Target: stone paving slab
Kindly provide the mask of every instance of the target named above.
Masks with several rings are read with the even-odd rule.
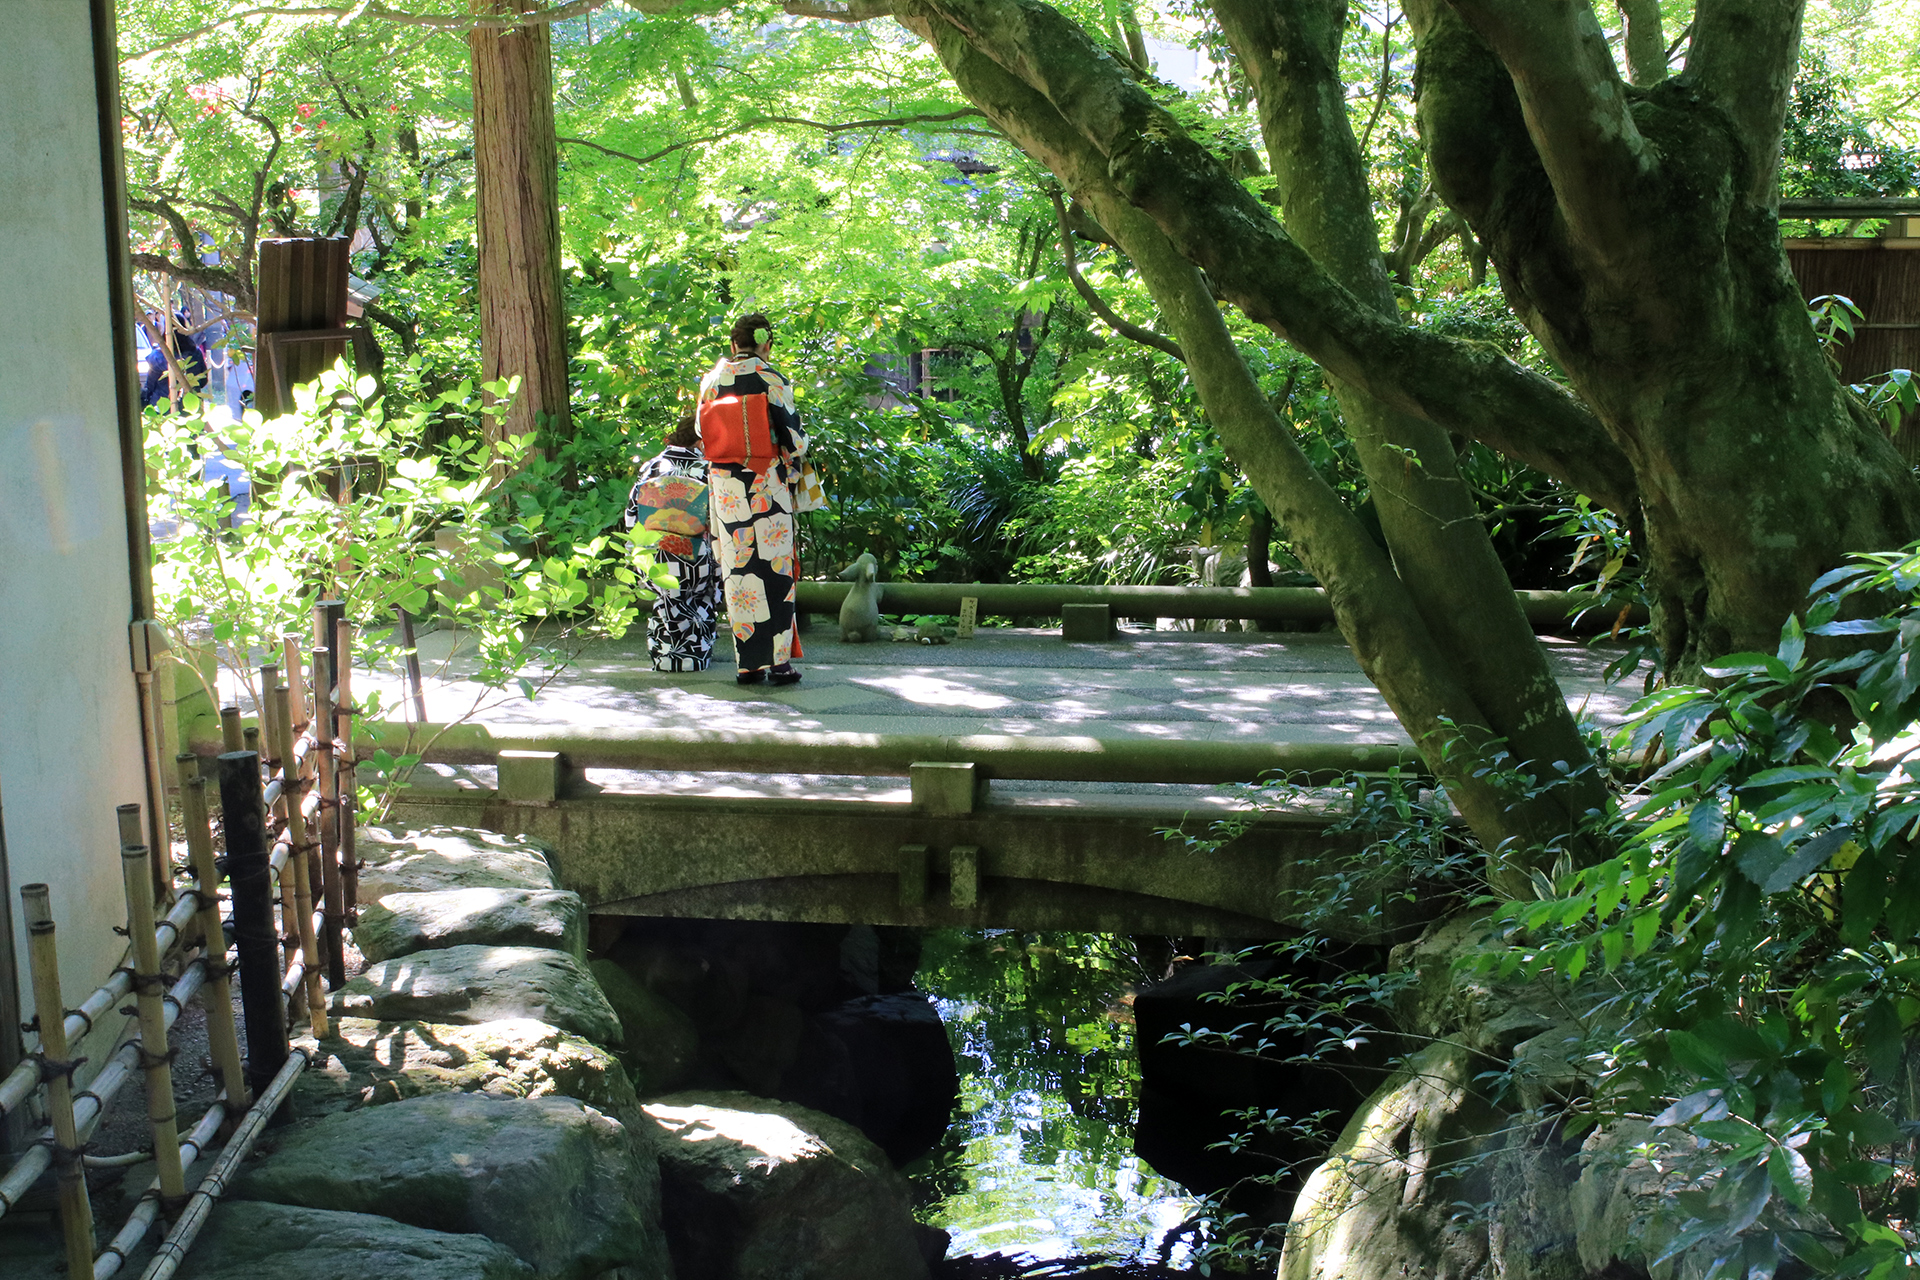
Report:
[[[596,643],[535,700],[493,696],[474,719],[498,731],[522,734],[547,728],[677,728],[895,733],[1058,735],[1185,741],[1256,740],[1372,744],[1406,740],[1395,719],[1338,636],[1322,633],[1169,632],[1133,630],[1108,643],[1068,644],[1053,631],[985,628],[972,640],[939,646],[841,643],[828,627],[816,624],[804,637],[803,683],[786,689],[735,685],[725,636],[713,670],[668,675],[650,671],[639,628],[621,641]],[[1607,687],[1602,672],[1616,651],[1558,639],[1543,640],[1569,701],[1603,723],[1617,722],[1638,693],[1638,683]],[[462,678],[468,668],[454,632],[423,637],[429,719],[458,718],[482,690]],[[356,676],[357,688],[379,687],[388,706],[400,704],[397,675]]]

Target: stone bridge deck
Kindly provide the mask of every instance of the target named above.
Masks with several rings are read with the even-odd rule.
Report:
[[[650,671],[638,630],[622,641],[596,643],[534,700],[490,695],[464,678],[471,668],[452,635],[430,634],[421,640],[429,721],[446,722],[468,714],[495,734],[517,738],[664,729],[1059,737],[1203,743],[1406,744],[1407,738],[1342,641],[1332,634],[1130,631],[1107,643],[1069,644],[1053,632],[985,627],[972,639],[935,647],[916,643],[846,644],[817,624],[805,637],[804,680],[786,689],[735,685],[725,638],[713,670],[668,675]],[[1618,721],[1636,691],[1603,683],[1602,673],[1613,652],[1547,637],[1544,643],[1570,702],[1605,724]],[[398,707],[400,686],[392,679],[380,681],[387,706]]]
[[[640,637],[592,646],[533,700],[493,696],[464,678],[470,667],[450,635],[424,637],[429,720],[445,723],[470,713],[494,740],[616,759],[622,738],[664,731],[705,735],[695,752],[649,747],[644,768],[588,767],[548,801],[503,796],[486,763],[428,765],[396,809],[396,820],[476,825],[542,838],[554,848],[561,878],[601,913],[910,924],[1069,928],[1250,937],[1287,929],[1327,858],[1356,846],[1326,837],[1331,797],[1306,793],[1275,809],[1232,787],[1153,780],[1152,756],[1176,761],[1232,746],[1369,747],[1391,760],[1406,738],[1343,644],[1334,635],[1134,631],[1106,644],[1067,644],[1055,633],[995,628],[947,645],[846,645],[818,626],[806,637],[805,680],[795,688],[737,687],[724,649],[713,671],[673,676],[650,671]],[[779,741],[989,743],[991,785],[957,809],[916,804],[900,760],[829,769],[782,757]],[[1619,719],[1633,694],[1602,681],[1608,652],[1545,639],[1569,700],[1604,723]],[[1136,755],[1124,781],[1094,781],[1102,773],[1049,772],[1049,760],[1111,762],[1134,748],[1149,748],[1146,769]],[[1374,937],[1416,924],[1426,910],[1398,902],[1392,916],[1355,920],[1351,935]],[[1245,830],[1197,854],[1166,838],[1170,829],[1205,837],[1229,817]],[[1023,744],[1068,743],[1072,750],[1009,769]],[[758,742],[750,765],[728,768],[730,739]],[[387,707],[399,706],[398,683],[378,680]]]

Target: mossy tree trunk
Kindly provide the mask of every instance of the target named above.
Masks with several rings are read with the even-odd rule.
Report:
[[[1512,306],[1564,371],[1576,394],[1484,348],[1408,328],[1396,316],[1336,67],[1347,7],[1338,0],[1211,0],[1254,94],[1282,205],[1280,219],[1147,93],[1127,66],[1039,0],[909,0],[895,14],[934,45],[966,94],[1073,192],[1135,260],[1184,351],[1211,421],[1310,568],[1327,584],[1355,652],[1487,840],[1532,839],[1594,800],[1586,786],[1499,809],[1500,796],[1473,794],[1487,744],[1501,738],[1536,775],[1586,758],[1518,614],[1455,468],[1448,433],[1479,440],[1582,491],[1644,531],[1657,629],[1670,668],[1686,674],[1728,650],[1770,647],[1810,582],[1852,550],[1901,544],[1920,531],[1920,487],[1871,419],[1840,385],[1817,344],[1781,250],[1775,213],[1775,158],[1797,51],[1802,0],[1701,0],[1683,74],[1667,78],[1643,4],[1627,4],[1634,87],[1616,69],[1590,0],[1411,0],[1419,47],[1420,114],[1437,188],[1490,254]],[[1375,554],[1262,400],[1219,317],[1216,297],[1296,344],[1327,372],[1375,492],[1392,559]]]

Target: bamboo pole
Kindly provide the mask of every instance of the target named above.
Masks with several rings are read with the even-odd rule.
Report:
[[[205,782],[198,774],[197,759],[183,755],[179,761],[181,772],[181,813],[196,881],[198,916],[208,963],[208,975],[203,1003],[206,1012],[210,1054],[221,1086],[237,1108],[245,1108],[250,1097],[243,1069],[231,999],[226,939],[219,906],[220,871],[217,866],[208,818]]]
[[[357,795],[355,755],[352,744],[356,708],[351,693],[352,655],[352,624],[343,618],[336,623],[334,644],[336,693],[335,714],[336,828],[342,889],[343,919],[348,926],[357,923],[358,872],[356,828]]]
[[[274,927],[269,847],[267,843],[258,755],[248,752],[234,752],[218,757],[233,918],[247,1045],[247,1075],[250,1091],[257,1097],[281,1067],[287,1053],[287,1033],[280,948]]]
[[[73,1112],[75,1131],[78,1139],[84,1143],[121,1089],[138,1071],[138,1042],[132,1040],[116,1050],[85,1090],[74,1095]],[[52,1164],[55,1133],[48,1125],[0,1179],[0,1214],[15,1207]],[[166,995],[166,1018],[169,1029],[187,1003],[193,1000],[205,984],[207,969],[206,957],[195,957]],[[122,996],[130,988],[120,988]]]
[[[58,1201],[69,1276],[84,1276],[91,1272],[94,1244],[94,1227],[74,1113],[73,1072],[78,1063],[67,1059],[69,1050],[48,885],[41,883],[22,886],[22,901],[29,934],[29,958],[40,1042],[40,1055],[54,1140],[53,1155],[58,1191]]]
[[[147,847],[140,843],[122,847],[123,878],[128,910],[128,928],[131,936],[137,1012],[140,1028],[140,1060],[146,1087],[149,1123],[154,1135],[154,1157],[163,1195],[171,1200],[186,1194],[178,1147],[179,1139],[164,1006],[165,981],[160,971],[160,954],[156,944]]]
[[[125,845],[142,843],[141,805],[134,803],[118,805],[115,810],[120,843],[124,849]]]
[[[307,709],[300,675],[304,668],[303,656],[298,635],[287,634],[283,639],[283,650],[285,669],[290,690],[289,698],[290,726],[296,738],[307,725]]]
[[[156,1177],[142,1195],[122,1229],[102,1251],[93,1264],[93,1280],[110,1280],[122,1270],[130,1253],[146,1238],[161,1210],[163,1195],[160,1179]],[[216,1098],[177,1149],[177,1157],[183,1167],[190,1167],[211,1144],[228,1118],[240,1114],[222,1095]]]
[[[279,817],[282,831],[287,831],[286,808],[287,790],[278,719],[285,712],[285,704],[275,696],[281,688],[277,664],[263,664],[260,669],[262,700],[260,706],[260,730],[253,739],[258,743],[270,791],[277,773],[280,784],[270,806]],[[300,935],[296,920],[292,877],[283,868],[277,876],[276,893],[283,972],[301,960]],[[296,985],[291,994],[289,1009],[289,1026],[304,1021],[307,1009],[306,986],[302,983]],[[288,864],[297,864],[298,846],[288,836]]]
[[[71,1043],[83,1037],[132,990],[131,970],[122,966],[115,969],[106,981],[86,998],[79,1007],[68,1011],[64,1026],[66,1039]],[[28,1061],[0,1081],[0,1115],[9,1115],[40,1088],[41,1080],[37,1063]],[[187,936],[187,926],[195,920],[195,904],[183,898],[172,906],[167,917],[156,926],[157,944],[163,954]],[[97,1076],[93,1088],[79,1097],[75,1110],[84,1106],[88,1098],[99,1085]],[[11,1201],[0,1191],[0,1215],[4,1215]],[[163,939],[158,936],[163,929],[169,935]],[[32,1156],[31,1150],[21,1163]]]
[[[313,922],[313,907],[308,834],[302,807],[304,788],[299,773],[294,769],[290,710],[291,690],[281,685],[268,696],[274,708],[275,729],[283,779],[282,798],[290,851],[289,859],[294,905],[294,919],[305,969],[305,1001],[314,1037],[325,1038],[329,1033],[329,1022],[320,968],[317,937]]]
[[[236,752],[244,749],[240,711],[238,704],[230,704],[219,708],[223,747],[224,752]]]
[[[158,1249],[140,1280],[168,1280],[176,1273],[213,1208],[268,1121],[307,1064],[309,1055],[305,1049],[295,1049],[243,1120]]]
[[[335,991],[345,984],[344,947],[344,888],[340,876],[337,829],[332,819],[338,812],[334,804],[335,790],[332,732],[335,720],[332,704],[333,677],[330,650],[316,646],[311,655],[313,676],[312,717],[315,746],[313,753],[320,806],[315,821],[319,838],[328,988]]]
[[[149,831],[122,843],[145,843],[151,848],[150,879],[155,901],[169,898],[172,886],[170,859],[171,846],[162,763],[164,759],[166,724],[160,701],[159,669],[169,645],[162,627],[152,620],[137,620],[129,625],[142,737],[144,771],[151,810]]]

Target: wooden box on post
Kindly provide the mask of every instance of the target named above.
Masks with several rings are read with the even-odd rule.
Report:
[[[343,238],[270,239],[260,242],[257,269],[257,337],[255,406],[268,418],[293,410],[292,387],[312,380],[336,362],[352,344],[356,368],[363,373],[378,373],[379,351],[365,327],[348,328],[349,241]]]

